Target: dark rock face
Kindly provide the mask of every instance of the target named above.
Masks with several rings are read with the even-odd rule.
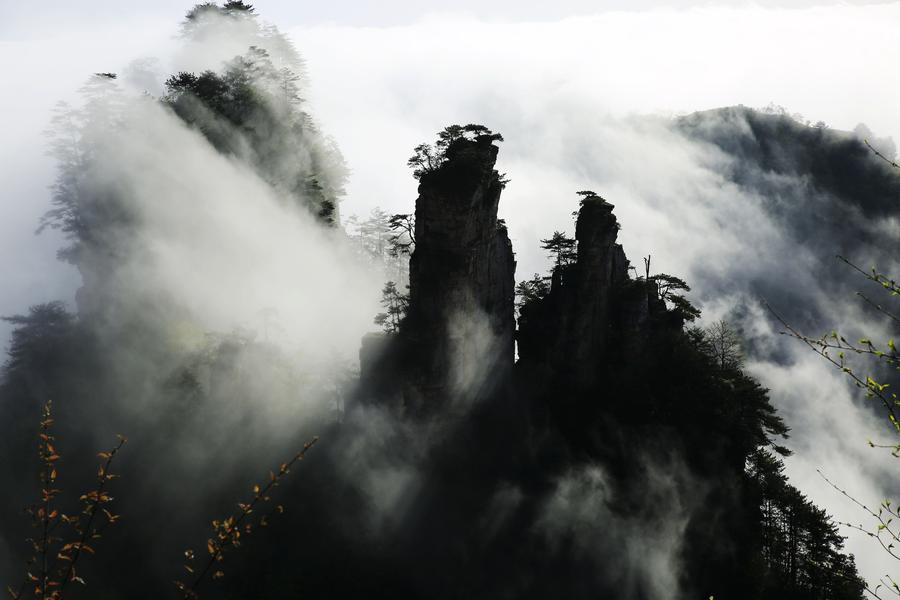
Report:
[[[578,243],[578,259],[568,276],[569,282],[567,300],[570,305],[565,312],[572,317],[561,341],[572,349],[572,359],[583,384],[592,384],[597,363],[604,358],[612,334],[610,316],[613,292],[627,279],[628,264],[621,246],[616,241],[619,226],[612,212],[613,206],[599,197],[586,199],[580,210],[576,230],[576,239]]]
[[[457,140],[446,162],[437,169],[422,175],[416,207],[416,247],[410,262],[410,299],[408,313],[399,333],[391,342],[378,342],[382,350],[378,359],[371,339],[361,357],[361,374],[366,384],[383,390],[376,380],[374,361],[399,366],[403,389],[394,392],[402,395],[405,408],[415,413],[429,411],[430,407],[471,402],[490,393],[497,383],[509,378],[514,360],[514,310],[515,262],[506,227],[496,218],[502,187],[498,172],[494,168],[499,148],[486,140]]]
[[[452,159],[438,170],[423,176],[416,205],[416,239],[420,241],[410,262],[410,301],[409,316],[404,333],[422,354],[421,384],[427,396],[471,392],[464,387],[480,385],[485,373],[478,372],[490,361],[490,371],[508,373],[514,358],[514,259],[506,228],[496,220],[501,190],[499,176],[494,167],[498,150],[494,144],[464,141]]]
[[[518,350],[523,370],[531,371],[538,380],[565,379],[569,388],[585,391],[598,384],[602,367],[612,361],[626,360],[638,350],[646,336],[651,315],[665,310],[653,287],[628,278],[628,262],[621,246],[616,241],[619,226],[612,212],[614,207],[597,195],[584,199],[579,213],[576,230],[577,258],[574,264],[561,266],[554,272],[550,291],[546,298],[530,303],[523,308],[518,335]]]
[[[361,349],[361,383],[377,401],[416,415],[467,407],[478,398],[486,398],[513,381],[514,345],[518,339],[520,376],[538,389],[563,388],[572,392],[587,393],[601,385],[611,363],[624,364],[640,354],[648,338],[652,321],[668,313],[653,284],[628,278],[629,263],[616,239],[619,227],[612,205],[597,195],[583,199],[576,226],[577,260],[555,270],[549,295],[522,308],[517,334],[514,313],[514,257],[506,228],[496,217],[503,184],[494,167],[499,149],[488,140],[458,140],[443,165],[422,175],[416,207],[416,247],[410,261],[410,298],[408,314],[398,333],[367,336]]]

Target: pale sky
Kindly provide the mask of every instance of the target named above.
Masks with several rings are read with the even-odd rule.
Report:
[[[263,1],[251,2],[260,12],[283,28],[324,24],[334,24],[354,26],[388,26],[414,23],[431,14],[463,14],[495,22],[549,21],[610,11],[644,11],[665,8],[681,9],[702,6],[761,6],[777,8],[802,8],[827,5],[866,5],[890,3],[878,0],[744,0],[699,1],[695,0],[557,0],[553,2],[510,0],[457,0],[452,3],[415,0],[361,0],[326,2]],[[106,24],[138,19],[146,20],[171,19],[170,15],[184,12],[192,3],[175,0],[158,0],[154,2],[125,2],[114,0],[95,0],[89,4],[58,0],[10,3],[4,9],[4,18],[0,24],[0,36],[7,39],[29,37],[29,31],[70,27],[75,23],[93,22]]]

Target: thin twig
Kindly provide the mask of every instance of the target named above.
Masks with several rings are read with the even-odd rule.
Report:
[[[843,363],[843,359],[839,362],[832,358],[828,353],[826,348],[824,348],[814,340],[803,335],[798,332],[765,301],[763,303],[766,307],[786,329],[788,332],[781,332],[804,342],[818,354],[840,369],[853,379],[857,386],[868,390],[873,396],[877,396],[882,402],[889,414],[889,419],[899,433],[900,431],[900,421],[897,420],[893,404],[893,402],[882,393],[881,386],[871,385],[874,383],[869,377],[868,381],[864,381]]]
[[[867,139],[865,139],[864,142],[867,147],[877,156],[894,168],[900,168],[898,164],[884,155],[873,147]]]
[[[98,488],[82,497],[89,501],[89,510],[81,514],[88,514],[87,523],[82,531],[80,540],[72,547],[76,551],[69,561],[60,585],[60,593],[64,590],[70,581],[74,579],[74,568],[91,534],[91,527],[96,516],[105,500],[105,489],[107,482],[114,478],[108,471],[116,454],[127,442],[126,438],[119,436],[119,442],[117,446],[107,453],[101,453],[107,460],[98,473]]]
[[[185,586],[179,582],[175,583],[184,594],[184,598],[199,598],[196,591],[209,573],[213,566],[224,558],[225,549],[229,544],[234,546],[238,545],[242,523],[253,511],[258,504],[269,499],[268,492],[279,484],[280,480],[288,473],[294,464],[303,459],[307,451],[320,439],[316,436],[310,441],[304,444],[303,448],[289,461],[280,466],[278,474],[271,473],[269,482],[262,489],[258,486],[254,486],[255,496],[249,504],[238,503],[242,514],[235,520],[232,516],[220,524],[217,520],[212,523],[218,531],[219,542],[210,539],[207,544],[210,555],[209,559],[190,587]]]

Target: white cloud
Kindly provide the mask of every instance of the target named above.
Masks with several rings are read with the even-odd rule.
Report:
[[[675,137],[664,127],[667,116],[725,105],[765,106],[772,102],[847,131],[862,120],[879,136],[900,136],[900,89],[892,84],[892,33],[900,22],[900,4],[860,7],[844,5],[795,10],[748,7],[609,13],[548,23],[498,24],[463,18],[430,19],[413,25],[383,29],[330,26],[300,27],[292,34],[307,58],[313,86],[310,98],[325,128],[337,138],[354,172],[344,213],[365,214],[372,205],[406,213],[416,199],[415,182],[403,164],[412,147],[451,122],[482,122],[506,136],[497,166],[513,180],[501,200],[501,216],[506,218],[517,256],[519,280],[548,267],[537,241],[556,229],[574,231],[569,213],[576,207],[575,189],[592,188],[612,202],[623,228],[619,237],[632,261],[651,253],[657,270],[685,275],[708,300],[722,289],[704,290],[698,278],[736,280],[728,298],[739,302],[753,278],[794,278],[800,289],[817,289],[809,274],[812,266],[830,259],[800,247],[764,212],[758,199],[718,175],[726,157]],[[799,362],[790,370],[768,363],[751,365],[795,430],[790,444],[798,452],[787,464],[793,482],[841,520],[858,521],[863,517],[816,474],[817,467],[873,503],[890,491],[884,465],[858,468],[881,463],[864,442],[878,426],[828,365],[796,347],[787,349]],[[867,539],[854,534],[847,543],[866,578],[881,576],[893,565]],[[755,308],[746,326],[767,328]],[[709,306],[711,318],[726,310],[722,300]],[[850,323],[856,315],[835,311],[837,323]]]
[[[650,252],[661,270],[690,276],[698,268],[726,274],[735,262],[761,273],[782,267],[802,274],[806,261],[819,259],[787,248],[776,226],[714,171],[716,156],[674,138],[657,122],[632,116],[638,114],[668,115],[731,104],[763,106],[773,101],[837,128],[851,129],[862,120],[878,135],[900,136],[900,89],[894,83],[894,36],[900,20],[900,3],[864,7],[842,4],[795,10],[751,6],[610,12],[549,22],[512,24],[458,16],[424,19],[411,25],[381,28],[322,25],[295,27],[292,35],[308,62],[313,87],[307,94],[325,131],[335,136],[354,172],[344,213],[366,214],[373,205],[404,212],[412,208],[417,188],[404,162],[413,147],[450,122],[483,122],[506,135],[498,166],[513,179],[500,204],[518,254],[520,279],[547,267],[536,241],[556,229],[571,229],[575,189],[593,188],[614,203],[623,226],[621,238],[632,261]],[[80,19],[63,35],[50,17],[47,29],[21,30],[0,44],[0,66],[15,92],[0,95],[0,120],[5,142],[0,152],[0,280],[0,313],[25,311],[28,303],[72,296],[75,274],[53,261],[57,238],[29,236],[48,201],[44,187],[53,181],[51,165],[42,155],[40,136],[54,101],[68,98],[91,71],[120,70],[132,59],[169,47],[179,14],[101,27]],[[856,513],[819,480],[813,467],[820,467],[848,487],[879,495],[878,468],[857,468],[872,461],[872,454],[861,448],[871,424],[825,367],[805,358],[795,370],[773,370],[770,365],[753,365],[794,426],[797,457],[788,463],[792,478],[816,501],[846,520],[857,520]],[[866,541],[853,536],[850,547],[858,553],[863,573],[872,578],[885,569]],[[209,273],[210,296],[229,282],[227,269]],[[253,223],[222,223],[237,235]],[[254,256],[268,252],[266,245],[256,247]]]

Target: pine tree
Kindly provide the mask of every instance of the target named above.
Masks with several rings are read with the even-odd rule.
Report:
[[[576,240],[572,238],[567,237],[564,232],[554,231],[553,235],[549,238],[540,240],[541,248],[549,252],[549,257],[554,263],[553,271],[555,271],[566,265],[573,263],[577,259],[576,248]]]

